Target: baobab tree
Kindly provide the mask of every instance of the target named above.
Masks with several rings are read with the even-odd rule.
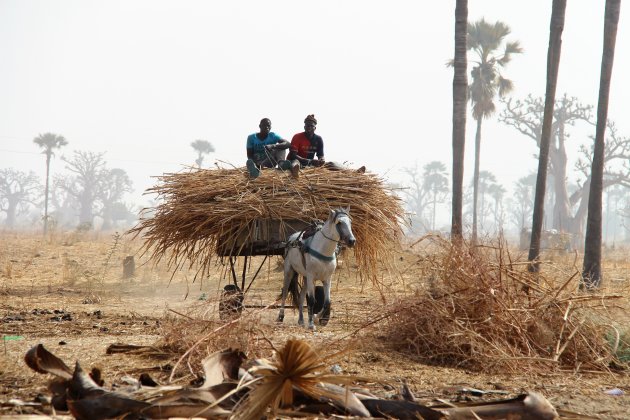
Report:
[[[69,143],[67,141],[63,136],[48,132],[49,133],[41,134],[32,141],[43,149],[42,153],[46,155],[46,171],[44,207],[44,235],[47,235],[48,221],[48,206],[49,188],[50,166],[51,158],[54,154],[54,149],[59,149]]]
[[[79,224],[92,224],[94,213],[94,205],[99,193],[100,185],[105,163],[103,157],[104,153],[98,153],[82,151],[74,151],[71,158],[62,158],[66,163],[66,169],[74,175],[67,178],[59,179],[59,186],[76,199],[80,206],[79,219]]]
[[[99,176],[100,180],[97,195],[98,200],[101,205],[101,210],[100,214],[103,219],[103,230],[111,229],[115,219],[116,213],[120,213],[121,205],[125,208],[122,202],[123,195],[132,190],[132,182],[127,173],[123,169],[117,168],[112,169],[104,169]]]
[[[0,169],[0,212],[6,213],[6,225],[10,228],[14,227],[20,208],[24,208],[31,204],[35,204],[37,194],[41,194],[41,185],[38,181],[34,172],[27,173],[11,168]]]
[[[191,143],[191,147],[199,154],[195,162],[198,167],[201,167],[204,159],[204,155],[214,152],[215,150],[211,143],[205,140],[197,139]]]

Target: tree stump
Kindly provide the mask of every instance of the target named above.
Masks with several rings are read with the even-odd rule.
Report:
[[[123,261],[123,279],[127,279],[132,278],[135,274],[135,261],[134,256],[126,256]]]

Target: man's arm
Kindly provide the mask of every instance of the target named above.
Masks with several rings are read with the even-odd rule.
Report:
[[[285,150],[289,148],[290,144],[287,140],[283,139],[280,139],[274,144],[265,145],[265,148],[269,150]]]
[[[254,153],[252,141],[251,136],[248,136],[246,143],[246,147],[247,157],[249,159],[253,159]]]
[[[318,142],[316,154],[321,163],[325,162],[324,153],[324,147],[323,140],[320,136],[319,138],[319,142]]]

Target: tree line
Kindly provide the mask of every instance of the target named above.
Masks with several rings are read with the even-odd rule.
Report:
[[[453,128],[452,132],[453,172],[452,216],[451,235],[456,245],[463,242],[463,182],[467,103],[470,99],[473,109],[473,116],[477,121],[477,129],[475,153],[477,163],[479,155],[481,120],[489,115],[475,111],[475,106],[481,103],[493,113],[493,99],[496,95],[501,96],[501,83],[505,83],[499,71],[507,62],[491,53],[498,49],[509,30],[503,25],[485,28],[484,45],[478,41],[482,39],[478,25],[468,23],[468,0],[456,0],[454,42],[453,75]],[[603,210],[602,200],[604,189],[616,175],[606,171],[606,153],[613,149],[624,150],[623,142],[606,141],[606,133],[616,135],[608,119],[608,105],[621,0],[606,0],[605,5],[602,56],[600,71],[600,86],[595,123],[595,133],[592,145],[584,148],[584,159],[578,165],[586,177],[582,193],[577,194],[585,202],[586,222],[584,245],[585,250],[582,273],[582,285],[588,289],[599,287],[601,280],[602,218]],[[544,208],[548,170],[553,146],[561,146],[558,132],[554,130],[554,115],[557,128],[559,119],[556,113],[556,92],[567,1],[563,0],[553,0],[549,29],[549,43],[546,66],[547,75],[541,125],[533,135],[539,146],[538,166],[532,218],[532,232],[528,258],[530,272],[539,271],[541,235],[544,217]],[[571,223],[568,207],[569,197],[560,197],[557,218]],[[481,57],[471,71],[472,83],[468,85],[468,53],[469,49]],[[562,163],[554,167],[556,183],[556,195],[563,195],[561,175],[562,167]],[[524,116],[515,102],[515,112],[506,114],[503,120],[509,123],[513,117]],[[504,57],[509,53],[519,52],[512,43],[506,43]],[[575,111],[579,114],[584,110],[576,105]],[[562,158],[561,150],[555,157]],[[475,231],[471,241],[476,241]]]
[[[52,224],[68,227],[82,226],[91,228],[97,215],[102,219],[102,229],[109,229],[123,221],[127,226],[138,216],[135,206],[124,201],[125,194],[132,191],[132,182],[125,170],[118,168],[108,168],[103,153],[74,150],[70,156],[61,156],[66,172],[58,173],[51,177],[51,164],[56,152],[68,144],[64,136],[53,133],[45,133],[38,136],[33,140],[45,156],[46,173],[44,186],[34,172],[26,172],[13,168],[0,169],[0,212],[5,214],[4,225],[10,228],[15,227],[20,216],[25,217],[24,222],[33,225],[43,218],[44,234]],[[43,206],[43,216],[40,214]]]
[[[139,209],[136,205],[125,201],[125,195],[133,191],[133,184],[126,171],[120,168],[109,168],[103,152],[82,151],[76,150],[69,156],[61,156],[61,160],[64,164],[65,173],[57,173],[51,177],[51,165],[56,152],[67,146],[68,142],[64,136],[48,132],[37,136],[32,140],[41,150],[45,157],[46,172],[43,184],[33,171],[26,172],[13,168],[0,168],[0,212],[4,217],[4,225],[9,228],[17,227],[21,218],[22,225],[32,225],[42,221],[45,235],[51,223],[61,226],[91,228],[96,216],[102,220],[101,229],[108,230],[119,225],[128,226],[138,218]],[[207,140],[198,139],[189,143],[196,155],[195,166],[202,167],[206,155],[215,151],[213,145]]]

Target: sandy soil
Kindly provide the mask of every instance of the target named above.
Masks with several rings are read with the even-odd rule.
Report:
[[[31,346],[41,343],[69,364],[79,360],[85,369],[96,365],[102,368],[107,386],[126,375],[136,377],[143,372],[148,372],[159,381],[165,382],[179,356],[158,351],[137,354],[106,354],[107,347],[114,343],[154,345],[168,333],[169,320],[200,314],[206,317],[216,317],[220,292],[228,277],[227,269],[220,266],[207,280],[193,282],[194,271],[182,270],[173,274],[162,265],[143,264],[146,260],[136,255],[136,277],[126,280],[121,279],[123,258],[136,252],[138,244],[116,236],[72,233],[52,235],[46,239],[32,235],[2,232],[0,236],[0,331],[3,341],[0,351],[0,414],[49,413],[48,406],[17,406],[13,400],[28,402],[38,401],[38,395],[47,395],[46,384],[50,378],[32,371],[23,363],[23,356]],[[338,270],[333,288],[334,313],[330,324],[314,333],[297,326],[295,312],[289,309],[283,325],[275,325],[276,310],[245,309],[257,313],[257,318],[270,333],[270,339],[279,344],[288,337],[302,338],[318,346],[346,346],[346,353],[337,363],[344,373],[373,378],[372,391],[384,397],[395,395],[403,381],[407,382],[417,398],[429,405],[437,400],[476,400],[483,397],[459,394],[458,388],[464,386],[490,391],[506,391],[507,395],[489,395],[486,399],[513,396],[528,390],[540,392],[557,408],[599,418],[630,419],[630,379],[628,374],[552,372],[546,374],[496,375],[421,364],[404,355],[385,351],[377,340],[361,340],[361,334],[352,336],[361,314],[381,302],[378,293],[369,286],[358,284],[350,263]],[[261,306],[272,303],[280,287],[280,273],[274,270],[278,260],[268,261],[247,295],[246,305]],[[406,288],[413,288],[414,282],[423,281],[407,269],[404,279]],[[624,396],[611,396],[604,392],[616,388],[623,390]],[[191,380],[192,375],[184,376],[179,381]]]

